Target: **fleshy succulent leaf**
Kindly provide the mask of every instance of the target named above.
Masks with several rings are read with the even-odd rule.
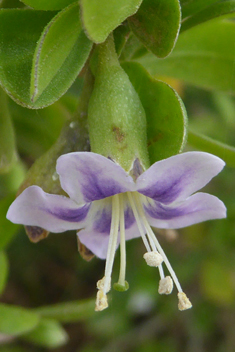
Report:
[[[167,84],[152,77],[148,73],[142,66],[137,63],[124,63],[123,67],[127,73],[135,89],[139,95],[143,106],[146,112],[147,122],[147,127],[148,147],[151,164],[158,160],[166,158],[181,151],[186,141],[187,127],[187,114],[181,99],[174,89]]]
[[[90,39],[96,43],[103,43],[110,33],[128,17],[134,14],[138,9],[142,1],[142,0],[99,0],[101,1],[93,0],[82,0],[80,1],[82,12],[82,19],[85,31]]]
[[[132,30],[144,45],[158,57],[162,58],[168,56],[173,49],[177,39],[180,27],[181,17],[180,5],[178,0],[144,0],[141,5],[137,13],[129,18],[129,23]]]

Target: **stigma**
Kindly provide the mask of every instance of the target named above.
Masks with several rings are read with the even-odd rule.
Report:
[[[127,202],[132,210],[137,227],[144,244],[146,251],[143,256],[146,262],[149,266],[158,268],[160,278],[158,290],[158,293],[168,295],[172,293],[174,284],[178,292],[178,307],[181,311],[191,308],[192,304],[184,292],[173,269],[153,231],[148,221],[144,208],[144,203],[147,197],[146,197],[137,192],[126,192],[112,196],[112,213],[109,240],[106,260],[104,277],[97,282],[97,290],[98,288],[95,311],[102,311],[108,307],[108,299],[107,294],[111,288],[111,277],[114,260],[118,242],[120,240],[120,269],[118,282],[114,284],[114,289],[121,291],[126,291],[129,286],[125,278],[126,274],[126,249],[125,226],[125,208]],[[165,265],[170,275],[165,276],[163,265]]]

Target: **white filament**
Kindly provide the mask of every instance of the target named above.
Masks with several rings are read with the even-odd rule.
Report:
[[[137,225],[143,241],[146,248],[149,253],[151,250],[151,249],[148,243],[140,220],[139,215],[136,208],[135,203],[130,192],[127,192],[128,198],[134,215]]]
[[[179,292],[182,292],[182,289],[177,277],[173,269],[164,252],[161,246],[151,228],[146,217],[144,210],[141,202],[138,193],[134,193],[133,195],[135,199],[136,203],[136,207],[142,220],[146,231],[149,238],[152,238],[157,248],[157,249],[162,256],[166,265],[167,268]]]
[[[112,198],[112,213],[111,226],[109,240],[108,248],[105,267],[105,275],[104,286],[103,291],[105,295],[108,290],[108,288],[111,276],[114,259],[117,245],[117,241],[119,225],[119,216],[120,218],[119,210],[120,212],[119,205],[119,195],[114,195]]]

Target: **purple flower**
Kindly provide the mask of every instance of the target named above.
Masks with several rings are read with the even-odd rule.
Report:
[[[57,160],[57,172],[60,178],[61,186],[69,197],[45,193],[39,186],[32,186],[24,190],[8,209],[7,218],[13,222],[26,225],[42,227],[51,232],[58,232],[81,229],[78,233],[79,240],[97,256],[106,259],[105,275],[97,284],[98,289],[96,306],[96,310],[102,310],[108,306],[106,295],[110,288],[112,268],[116,249],[120,242],[120,274],[117,288],[125,290],[127,286],[125,279],[125,268],[126,264],[125,241],[137,237],[141,236],[147,251],[143,256],[148,265],[158,267],[160,275],[159,293],[169,294],[172,290],[174,281],[179,293],[179,309],[183,310],[191,307],[191,303],[183,292],[176,276],[151,227],[167,229],[180,228],[211,219],[217,219],[226,217],[226,209],[223,203],[216,197],[206,193],[193,193],[203,187],[216,175],[223,169],[224,163],[221,159],[208,153],[198,152],[183,153],[155,163],[147,170],[140,175],[138,165],[135,161],[133,173],[139,175],[135,181],[122,167],[112,161],[100,155],[90,152],[76,152],[63,155]],[[171,276],[165,276],[162,265],[163,261]]]

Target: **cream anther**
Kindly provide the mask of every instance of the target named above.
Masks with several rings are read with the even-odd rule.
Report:
[[[173,289],[173,281],[170,276],[166,276],[165,278],[161,279],[159,283],[159,287],[158,290],[159,294],[171,294],[171,293]]]
[[[107,296],[102,290],[99,290],[97,293],[96,302],[95,311],[101,311],[107,308],[108,307],[108,303]]]
[[[102,279],[98,280],[97,285],[98,290],[104,290],[104,287],[107,280],[107,284],[106,293],[110,291],[111,287],[111,280],[110,276],[108,279],[105,275]]]
[[[144,258],[147,264],[148,265],[154,267],[156,267],[160,265],[163,261],[163,259],[161,255],[157,252],[151,251],[153,252],[148,252],[144,254],[143,258]]]
[[[181,311],[189,309],[193,306],[192,305],[190,301],[184,292],[179,292],[178,295],[179,302],[178,305],[179,310]]]

